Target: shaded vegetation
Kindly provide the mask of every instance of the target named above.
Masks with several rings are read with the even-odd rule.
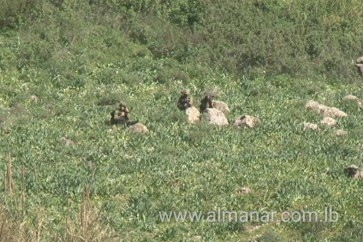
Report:
[[[236,75],[253,77],[286,74],[293,76],[311,76],[318,75],[330,78],[352,80],[358,78],[352,62],[359,54],[363,46],[362,6],[359,1],[274,1],[251,0],[240,2],[234,1],[222,2],[206,0],[201,1],[193,0],[167,1],[162,0],[124,1],[93,0],[87,1],[28,1],[24,0],[4,1],[0,19],[2,28],[19,28],[19,38],[16,65],[19,69],[36,66],[48,69],[53,77],[60,72],[67,78],[73,78],[71,71],[87,71],[85,65],[94,64],[107,58],[113,58],[107,52],[122,60],[136,42],[141,47],[134,55],[140,58],[148,56],[154,59],[171,59],[176,61],[175,69],[181,69],[176,65],[198,64]],[[164,76],[154,78],[162,82],[172,77],[166,69]],[[73,67],[61,60],[65,58],[72,59]],[[106,51],[102,57],[102,51]]]

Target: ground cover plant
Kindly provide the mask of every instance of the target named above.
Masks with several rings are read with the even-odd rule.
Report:
[[[363,98],[361,80],[353,63],[363,52],[363,7],[360,1],[272,1],[249,0],[245,1],[178,0],[174,1],[148,0],[138,1],[130,0],[120,1],[100,0],[84,1],[66,0],[10,1],[0,0],[0,181],[0,241],[324,241],[362,241],[363,234],[362,180],[352,179],[345,175],[343,169],[352,164],[362,167],[362,107],[342,100],[348,93]],[[327,223],[291,222],[193,222],[161,221],[159,212],[182,211],[264,211],[317,211],[322,216],[328,206],[339,214],[339,221]],[[189,88],[197,104],[206,90],[217,89],[221,100],[229,104],[231,111],[227,117],[231,121],[245,113],[261,119],[261,125],[254,129],[210,126],[203,120],[195,125],[187,124],[185,116],[176,106],[180,91]],[[338,120],[338,127],[348,132],[346,136],[336,136],[333,128],[321,126],[320,131],[304,130],[303,122],[319,123],[323,117],[304,108],[308,99],[343,109],[349,116]],[[114,131],[108,123],[110,114],[121,101],[127,103],[133,117],[146,125],[151,132],[141,135],[121,127]],[[252,189],[249,194],[243,193],[243,187]]]

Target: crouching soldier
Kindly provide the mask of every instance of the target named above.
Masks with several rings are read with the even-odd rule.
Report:
[[[213,100],[215,97],[215,95],[213,94],[207,94],[201,101],[200,107],[198,108],[200,108],[200,112],[203,113],[208,108],[213,108]]]
[[[180,92],[181,94],[181,95],[177,103],[177,108],[183,111],[184,111],[190,107],[192,107],[192,97],[190,95],[190,91],[188,90],[184,90]]]
[[[133,121],[130,120],[130,115],[129,110],[125,104],[121,103],[118,110],[115,110],[111,112],[111,125],[114,125],[121,124],[127,127],[135,124],[139,122],[137,121],[139,120]]]

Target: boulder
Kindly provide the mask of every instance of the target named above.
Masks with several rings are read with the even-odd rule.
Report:
[[[221,101],[212,101],[212,105],[214,109],[215,108],[221,111],[226,115],[230,112],[230,110],[228,106],[225,102]]]
[[[305,106],[305,108],[306,108],[313,111],[318,112],[320,112],[321,106],[320,108],[320,104],[316,101],[312,100],[308,100]]]
[[[344,97],[343,100],[346,101],[350,101],[355,102],[357,106],[361,107],[362,105],[362,100],[356,96],[352,95],[348,95]]]
[[[336,136],[343,136],[348,134],[348,132],[344,130],[340,129],[336,129],[338,130],[334,130],[336,131],[334,132]]]
[[[363,179],[363,171],[359,170],[358,166],[354,165],[352,165],[348,166],[348,167],[344,169],[344,173],[349,177],[356,179]]]
[[[60,143],[67,147],[75,145],[75,142],[70,139],[66,138],[67,137],[63,137],[60,139]]]
[[[241,187],[236,191],[236,195],[239,196],[241,196],[246,195],[252,192],[252,190],[248,187]]]
[[[234,126],[241,126],[245,127],[254,128],[258,126],[261,122],[260,119],[257,118],[252,116],[247,115],[243,115],[235,120]]]
[[[320,123],[323,125],[330,126],[335,126],[337,123],[338,122],[334,119],[330,117],[324,117],[323,120],[322,119]]]
[[[319,130],[319,128],[317,124],[306,122],[303,123],[304,130]]]
[[[129,126],[129,129],[136,133],[147,133],[149,132],[148,128],[143,124],[141,123],[137,123],[131,126]]]
[[[39,97],[35,95],[31,95],[30,100],[35,103],[38,103],[39,99]]]
[[[228,121],[223,112],[217,109],[213,108],[207,108],[204,113],[203,113],[207,121],[211,124],[219,126],[225,126],[229,124]]]
[[[192,107],[187,108],[185,112],[186,112],[187,118],[187,122],[193,124],[194,124],[200,121],[200,117],[201,115],[199,111],[196,107],[192,106]]]
[[[327,107],[327,108],[323,110],[323,116],[326,117],[338,118],[347,117],[348,115],[346,113],[335,107]]]

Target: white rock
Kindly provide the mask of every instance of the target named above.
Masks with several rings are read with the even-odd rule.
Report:
[[[362,106],[362,100],[356,96],[352,95],[348,95],[344,97],[343,100],[346,101],[351,101],[355,102],[358,106]]]
[[[334,134],[335,132],[335,135],[339,136],[343,136],[348,134],[348,132],[344,130],[340,129],[336,129],[338,130],[335,130]]]
[[[261,122],[260,119],[257,118],[249,115],[243,115],[235,120],[234,126],[241,126],[245,127],[254,128],[258,126]]]
[[[337,123],[338,122],[334,119],[330,117],[324,117],[322,121],[321,119],[321,124],[328,126],[335,126]]]
[[[187,118],[187,122],[193,124],[194,124],[200,121],[200,117],[201,115],[199,111],[196,107],[192,106],[192,107],[187,108],[185,112],[186,112]]]
[[[248,187],[242,187],[237,190],[236,195],[240,196],[248,194],[252,192],[252,190]]]
[[[228,106],[225,102],[219,101],[213,101],[212,104],[213,108],[215,108],[223,112],[225,115],[229,113],[230,111],[229,107]]]
[[[327,108],[323,110],[323,116],[325,117],[340,118],[349,116],[346,114],[348,113],[346,113],[335,107],[327,107]]]
[[[228,121],[223,112],[217,109],[213,108],[207,108],[204,113],[205,118],[206,118],[210,125],[211,124],[219,126],[224,126],[229,124]]]
[[[66,146],[66,147],[75,145],[75,142],[71,140],[64,137],[63,136],[60,140],[61,143]]]
[[[30,98],[31,101],[35,103],[37,103],[39,101],[39,97],[35,95],[32,95]]]
[[[304,129],[305,130],[309,130],[307,129],[315,130],[319,130],[319,128],[317,124],[309,123],[310,122],[305,122],[303,123]]]
[[[320,112],[320,104],[318,102],[311,100],[307,101],[307,102],[305,106],[305,108],[318,112]]]
[[[133,132],[140,133],[145,133],[149,132],[148,128],[143,124],[141,123],[137,123],[129,127]]]

